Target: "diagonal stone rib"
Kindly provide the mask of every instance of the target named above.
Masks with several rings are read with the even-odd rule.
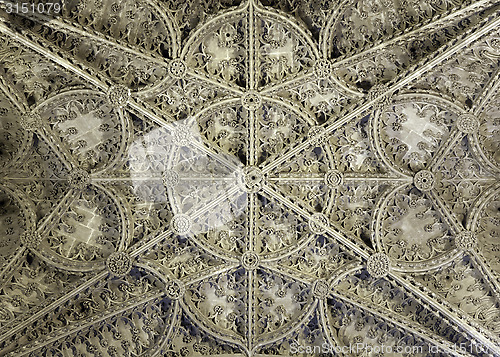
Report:
[[[63,213],[67,211],[76,198],[78,190],[70,189],[56,206],[52,210],[48,216],[43,220],[37,228],[37,232],[42,236],[46,236],[56,223]]]
[[[122,52],[128,53],[136,57],[152,62],[165,65],[167,64],[165,60],[158,59],[148,54],[143,53],[142,51],[127,44],[120,43],[115,38],[114,42],[110,37],[96,31],[94,31],[90,28],[80,28],[72,24],[65,20],[60,20],[56,18],[47,16],[41,13],[37,13],[34,15],[29,13],[23,14],[20,11],[19,16],[27,18],[43,24],[55,30],[63,29],[67,32],[80,36],[84,36],[89,37],[98,42],[104,45],[107,45],[115,48]]]
[[[118,309],[105,312],[98,317],[92,316],[83,321],[76,323],[74,327],[65,328],[56,332],[52,335],[46,336],[42,336],[41,339],[33,341],[33,347],[25,348],[21,347],[21,350],[16,353],[16,356],[24,356],[32,352],[40,349],[52,343],[56,342],[101,322],[119,315],[140,306],[156,300],[162,297],[165,293],[162,291],[154,291],[156,292],[151,292],[139,298],[133,298],[127,301],[125,305]]]
[[[351,251],[363,259],[368,259],[372,253],[366,248],[360,246],[330,227],[324,227],[326,233],[336,240],[349,251]],[[290,199],[279,194],[277,190],[272,188],[270,185],[265,185],[262,190],[276,200],[281,203],[289,209],[295,212],[307,220],[312,220],[312,214],[303,208],[299,207],[296,203],[292,202]],[[304,247],[315,237],[312,234],[309,239],[306,240],[292,251],[286,254],[290,255]],[[281,255],[280,259],[284,257]]]
[[[479,326],[463,313],[459,313],[456,308],[453,307],[442,299],[440,301],[436,301],[436,295],[407,275],[403,278],[400,274],[391,271],[390,277],[411,294],[427,304],[431,308],[451,322],[455,325],[463,329],[466,333],[483,346],[486,347],[492,351],[498,351],[500,348],[500,342],[498,336],[494,336],[484,329]]]
[[[473,251],[471,254],[475,263],[476,267],[487,282],[495,294],[498,301],[500,301],[500,283],[495,277],[492,272],[485,263],[485,259],[481,253]]]
[[[10,257],[10,260],[4,267],[0,272],[0,291],[5,286],[15,273],[18,267],[22,264],[23,260],[25,254],[27,249],[25,247],[21,247],[15,254],[15,255]]]
[[[387,309],[382,309],[374,306],[368,301],[364,299],[361,299],[352,294],[343,291],[342,293],[338,292],[333,292],[332,295],[339,299],[355,306],[362,310],[374,315],[385,321],[395,325],[404,330],[408,331],[412,334],[421,338],[427,342],[450,354],[457,357],[472,357],[472,355],[466,351],[463,353],[452,344],[436,334],[421,327],[415,326],[414,322],[395,314],[391,311]]]
[[[492,77],[485,87],[476,101],[473,106],[473,111],[476,115],[480,113],[483,108],[493,96],[497,94],[500,87],[500,68],[498,68],[495,75]]]
[[[24,33],[16,33],[11,29],[2,21],[0,24],[0,32],[3,33],[12,38],[19,43],[41,54],[55,63],[68,70],[88,82],[92,86],[105,92],[108,88],[108,85],[98,78],[101,77],[94,71],[81,64],[74,64],[68,60],[60,56],[55,55],[51,50],[53,46],[40,39],[36,41],[29,39]]]
[[[78,286],[74,286],[63,295],[58,298],[54,299],[46,306],[35,313],[30,314],[29,312],[20,318],[15,320],[5,327],[4,331],[7,331],[0,336],[0,342],[6,341],[6,339],[24,329],[34,322],[63,304],[90,287],[102,281],[108,274],[108,272],[100,272]]]
[[[43,126],[38,132],[39,136],[47,143],[56,154],[66,167],[70,170],[77,168],[79,165],[71,153],[66,143],[62,142],[56,138],[54,131],[47,124],[43,124]]]
[[[431,201],[433,205],[436,209],[441,214],[443,218],[450,228],[455,235],[463,230],[462,226],[455,216],[448,208],[445,203],[440,196],[435,193],[434,189],[426,193]]]
[[[373,53],[381,50],[389,45],[415,37],[420,31],[424,36],[428,31],[447,24],[456,19],[468,16],[474,13],[484,10],[489,7],[496,4],[497,2],[493,0],[482,0],[473,2],[469,5],[457,11],[452,12],[446,16],[440,17],[420,27],[416,27],[397,36],[385,42],[380,43],[374,46],[352,55],[345,59],[342,59],[333,63],[333,67],[341,67],[353,62],[357,59],[365,58]]]
[[[458,129],[454,128],[451,132],[449,136],[444,143],[441,144],[438,151],[436,152],[427,166],[431,172],[432,171],[437,168],[437,167],[453,148],[460,139],[462,139],[463,135]]]
[[[427,72],[428,72],[448,58],[455,54],[481,37],[500,26],[500,17],[493,21],[489,20],[484,22],[471,33],[467,33],[459,38],[454,40],[450,45],[444,46],[435,53],[414,66],[391,82],[395,83],[388,87],[386,91],[374,98],[369,98],[355,106],[350,113],[335,121],[326,125],[324,135],[329,134],[346,123],[368,111],[374,104],[378,103],[381,98],[388,96],[403,88],[407,85]],[[275,160],[264,167],[262,170],[265,174],[285,162],[309,146],[317,137],[311,137],[282,155]]]

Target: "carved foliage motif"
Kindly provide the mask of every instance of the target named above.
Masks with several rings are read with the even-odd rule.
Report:
[[[274,0],[216,1],[70,0],[57,18],[21,13],[2,16],[0,28],[0,356],[266,356],[295,354],[295,348],[334,349],[360,344],[398,349],[421,347],[418,356],[463,356],[459,346],[465,346],[472,357],[497,356],[500,346],[499,185],[499,3],[492,0],[374,0],[318,1]],[[352,355],[367,356],[369,352],[359,350]]]

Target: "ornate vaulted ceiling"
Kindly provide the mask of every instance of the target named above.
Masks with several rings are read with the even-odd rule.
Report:
[[[496,1],[423,0],[219,1],[66,0],[60,14],[8,13],[4,4],[0,29],[0,356],[234,356],[309,355],[402,356],[500,356],[500,134],[500,4]]]

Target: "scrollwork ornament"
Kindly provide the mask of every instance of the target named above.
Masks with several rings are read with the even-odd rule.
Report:
[[[327,228],[329,225],[328,219],[327,218],[324,214],[320,213],[316,213],[310,218],[309,223],[309,227],[311,231],[315,234],[321,234],[325,233]]]
[[[184,214],[178,214],[173,217],[170,225],[173,232],[177,234],[182,235],[186,234],[190,232],[192,227],[192,221],[190,217],[188,215]]]
[[[432,190],[434,187],[435,183],[435,179],[434,175],[431,171],[427,170],[421,170],[415,174],[413,181],[416,188],[423,192]]]
[[[471,114],[463,114],[458,118],[457,122],[457,126],[458,130],[465,134],[472,134],[476,132],[479,128],[480,123],[479,122],[475,115]]]
[[[151,2],[84,0],[59,21],[29,26],[32,19],[21,19],[4,28],[1,87],[5,95],[0,102],[0,268],[4,279],[0,296],[0,325],[6,332],[0,354],[141,356],[150,353],[178,355],[289,355],[292,343],[308,346],[325,341],[403,346],[471,341],[470,336],[491,348],[500,332],[500,314],[495,298],[500,244],[491,239],[499,229],[496,178],[490,166],[498,161],[497,31],[491,18],[491,1],[417,0],[369,0],[364,2],[246,1],[239,6],[226,1],[166,2],[163,7]],[[463,221],[469,231],[450,229]]]
[[[461,231],[455,238],[455,243],[456,247],[465,251],[472,251],[476,248],[477,244],[477,238],[475,233],[470,231]]]
[[[114,252],[108,257],[106,261],[106,265],[109,271],[114,275],[119,277],[127,275],[131,271],[132,265],[132,261],[130,256],[125,252]]]
[[[369,258],[367,262],[367,270],[370,275],[374,278],[380,278],[384,277],[389,273],[390,267],[390,259],[386,254],[382,253],[376,253]]]
[[[22,115],[20,120],[20,124],[22,128],[28,131],[34,131],[41,128],[43,124],[42,123],[42,119],[39,113],[35,111],[31,111],[23,114]]]
[[[175,78],[180,79],[184,78],[185,75],[187,70],[186,64],[182,60],[177,58],[171,61],[168,68],[169,73]]]
[[[253,270],[258,267],[259,263],[260,265],[260,260],[259,256],[255,252],[247,251],[242,255],[241,260],[242,266],[247,270]]]
[[[167,282],[165,288],[165,292],[168,298],[175,300],[181,299],[185,292],[185,287],[183,282],[177,279],[175,279]]]
[[[68,180],[71,187],[75,189],[79,190],[83,189],[89,185],[90,181],[90,176],[88,172],[82,169],[75,169],[70,173],[69,178]]]
[[[130,89],[122,85],[116,85],[110,87],[107,94],[110,102],[113,105],[120,108],[126,105],[130,97]]]
[[[35,249],[40,245],[42,241],[42,237],[41,236],[37,231],[29,230],[25,231],[21,234],[20,239],[22,245],[29,249]]]

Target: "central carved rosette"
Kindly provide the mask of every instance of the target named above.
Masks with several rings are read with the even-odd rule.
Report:
[[[264,175],[261,170],[256,167],[251,166],[244,169],[243,180],[244,185],[246,190],[253,193],[257,192],[261,189],[264,182]]]

